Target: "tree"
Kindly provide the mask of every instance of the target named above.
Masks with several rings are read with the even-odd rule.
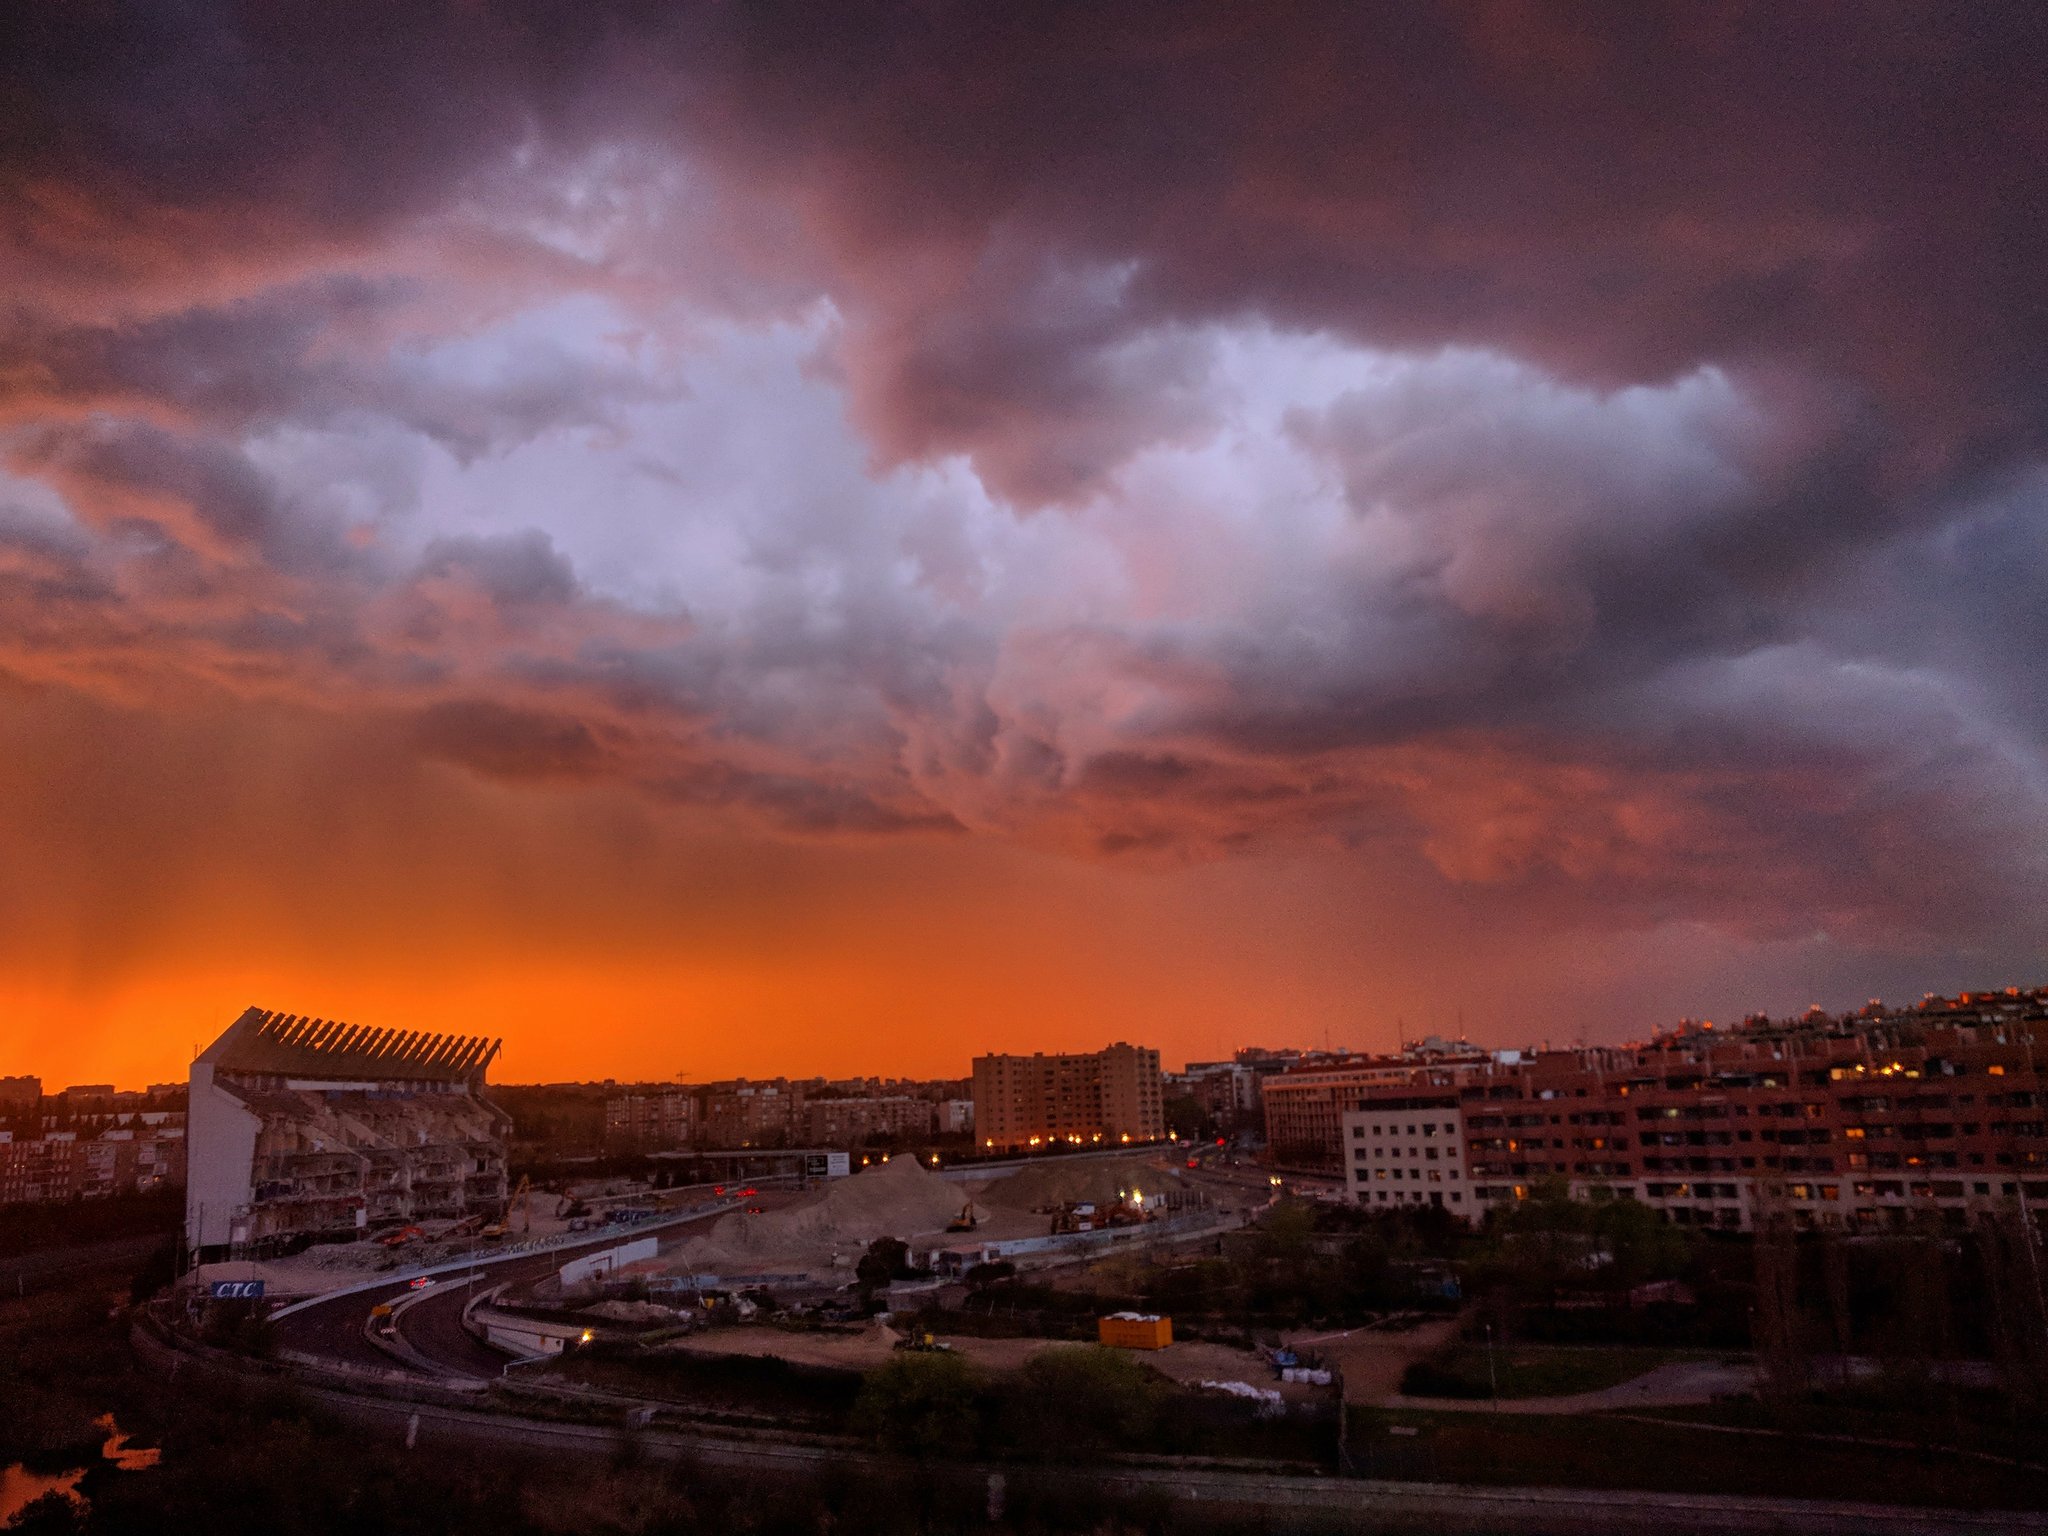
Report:
[[[1780,1185],[1759,1180],[1755,1188],[1753,1211],[1756,1286],[1753,1334],[1767,1396],[1787,1402],[1809,1389],[1810,1379],[1798,1285],[1798,1248],[1794,1217]]]
[[[876,1294],[885,1289],[894,1280],[908,1277],[915,1273],[908,1264],[908,1245],[900,1239],[884,1236],[872,1241],[857,1263],[855,1272],[856,1282],[864,1301],[871,1304]]]
[[[1277,1206],[1260,1224],[1259,1254],[1261,1258],[1293,1262],[1304,1260],[1311,1252],[1311,1238],[1315,1229],[1315,1210],[1304,1201],[1286,1200]]]
[[[20,1509],[7,1524],[6,1529],[21,1536],[81,1536],[88,1530],[84,1506],[71,1494],[53,1490],[38,1497]]]
[[[1978,1218],[1976,1232],[1989,1307],[1994,1354],[2014,1405],[2029,1416],[2048,1411],[2048,1301],[2044,1301],[2044,1272],[2048,1272],[2036,1229],[2026,1210],[2016,1202],[2006,1210],[1985,1212]]]
[[[1214,1139],[1220,1129],[1215,1118],[1197,1099],[1190,1095],[1181,1095],[1164,1100],[1163,1115],[1169,1131],[1172,1136],[1206,1142]]]
[[[1014,1277],[1016,1273],[1016,1264],[1007,1260],[977,1262],[967,1270],[963,1278],[970,1291],[979,1291],[1000,1282]]]
[[[1006,1416],[1013,1440],[1026,1453],[1065,1455],[1071,1451],[1145,1447],[1157,1430],[1170,1388],[1158,1374],[1123,1352],[1094,1344],[1047,1349],[1032,1357],[1015,1377]]]
[[[1675,1278],[1684,1272],[1691,1257],[1692,1239],[1687,1231],[1666,1220],[1662,1213],[1635,1199],[1609,1200],[1591,1207],[1591,1229],[1608,1257],[1608,1274],[1615,1289],[1629,1290],[1648,1281]]]
[[[964,1357],[950,1352],[901,1354],[868,1374],[852,1411],[853,1428],[870,1439],[920,1459],[971,1451],[977,1443],[984,1387],[980,1374]]]

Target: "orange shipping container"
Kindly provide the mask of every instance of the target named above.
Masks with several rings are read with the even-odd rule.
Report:
[[[1155,1349],[1167,1347],[1173,1342],[1171,1321],[1168,1317],[1125,1312],[1102,1317],[1098,1321],[1098,1337],[1101,1345],[1135,1349]]]

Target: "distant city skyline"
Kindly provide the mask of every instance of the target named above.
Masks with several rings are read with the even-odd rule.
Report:
[[[1175,1073],[1191,1062],[1227,1059],[1243,1048],[1389,1055],[1432,1035],[1489,1050],[1615,1044],[1646,1039],[1689,1022],[1732,1024],[1757,1013],[1781,1018],[1794,1016],[1817,1004],[1829,1014],[1848,1014],[1874,1000],[1900,1008],[1927,997],[2039,987],[2041,980],[2030,972],[2007,978],[1973,978],[1967,985],[1878,992],[1778,1006],[1687,1010],[1605,1030],[1497,1032],[1472,1019],[1406,1023],[1379,1038],[1309,1037],[1280,1027],[1205,1048],[1167,1046],[1161,1051],[1164,1070]],[[561,1071],[520,1072],[502,1056],[493,1064],[491,1080],[509,1084],[576,1083],[702,1083],[739,1079],[964,1081],[972,1076],[972,1057],[990,1052],[1020,1054],[1097,1050],[1119,1030],[1078,1025],[1056,1043],[1005,1044],[972,1038],[953,1055],[935,1054],[932,1066],[886,1064],[859,1058],[826,1066],[799,1054],[782,1061],[750,1054],[742,1041],[718,1053],[697,1052],[708,1063],[700,1070],[617,1069],[582,1058],[574,1048],[556,1051],[551,1058],[563,1063]],[[25,1057],[0,1060],[0,1079],[11,1074],[41,1078],[45,1094],[54,1095],[71,1086],[108,1083],[121,1092],[139,1092],[149,1085],[181,1083],[190,1059],[172,1062],[150,1075],[71,1073],[46,1068]],[[361,1015],[305,1008],[304,1015],[372,1026],[404,1029],[424,1027],[422,1020],[404,1015]],[[1153,1037],[1139,1029],[1123,1032],[1153,1044]],[[874,1052],[886,1055],[890,1045],[877,1037]]]

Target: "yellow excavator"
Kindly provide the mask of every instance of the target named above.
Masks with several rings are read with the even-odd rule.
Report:
[[[501,1239],[510,1232],[510,1220],[516,1211],[518,1218],[518,1232],[523,1236],[530,1232],[530,1211],[531,1181],[529,1177],[522,1176],[506,1209],[506,1219],[483,1227],[481,1235],[487,1239]]]
[[[962,1208],[960,1212],[948,1225],[946,1229],[949,1233],[971,1232],[978,1226],[978,1218],[973,1205],[970,1200]]]

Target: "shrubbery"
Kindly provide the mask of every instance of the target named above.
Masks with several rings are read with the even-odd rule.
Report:
[[[869,1374],[849,1423],[877,1446],[922,1458],[960,1459],[981,1456],[1069,1462],[1120,1452],[1259,1456],[1325,1461],[1334,1444],[1334,1416],[1312,1408],[1277,1421],[1258,1421],[1250,1404],[1186,1390],[1127,1352],[1090,1345],[1046,1348],[1013,1373],[996,1376],[949,1352],[905,1354]]]

